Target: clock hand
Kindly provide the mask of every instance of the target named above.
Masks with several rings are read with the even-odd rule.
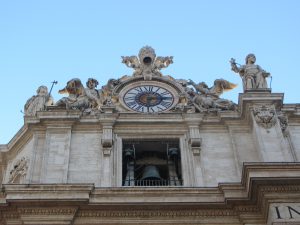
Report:
[[[151,96],[147,96],[146,101],[147,105],[149,105],[152,99],[152,97]]]
[[[172,99],[172,97],[161,97],[162,100],[167,100]]]

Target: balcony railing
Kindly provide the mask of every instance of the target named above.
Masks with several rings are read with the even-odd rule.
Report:
[[[177,178],[161,179],[157,179],[153,180],[149,179],[145,180],[133,179],[129,179],[123,180],[123,186],[182,186],[183,182],[183,180],[179,179],[176,177]]]

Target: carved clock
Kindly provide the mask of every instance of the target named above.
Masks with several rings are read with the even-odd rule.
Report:
[[[146,82],[139,82],[129,85],[128,87],[121,91],[120,95],[121,97],[121,101],[126,108],[132,111],[143,113],[158,113],[168,111],[176,105],[178,101],[178,94],[174,88],[168,85],[153,81],[149,82],[145,81]]]

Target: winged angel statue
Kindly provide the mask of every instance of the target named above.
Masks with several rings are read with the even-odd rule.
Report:
[[[187,84],[193,86],[195,90],[190,89],[188,92],[189,95],[193,104],[198,111],[217,110],[237,110],[237,105],[233,102],[229,100],[221,98],[220,97],[221,94],[225,91],[231,90],[232,89],[238,86],[226,80],[222,79],[216,79],[213,86],[209,88],[207,84],[205,82],[201,82],[197,84],[193,81],[192,80],[188,80]]]

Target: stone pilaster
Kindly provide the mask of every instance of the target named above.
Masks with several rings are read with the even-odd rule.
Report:
[[[112,186],[113,182],[113,169],[114,167],[113,162],[114,154],[116,154],[112,151],[114,148],[114,136],[113,127],[116,120],[116,115],[112,114],[114,113],[108,113],[110,114],[105,114],[99,118],[100,123],[102,127],[101,144],[103,157],[102,158],[102,162],[100,174],[100,182],[102,187],[105,187]]]
[[[60,124],[59,122],[48,124],[46,130],[46,134],[45,147],[43,155],[43,161],[41,175],[41,182],[46,183],[67,183],[69,162],[69,158],[71,143],[72,127],[73,121],[65,122]]]
[[[277,115],[276,111],[280,110],[282,106],[283,98],[283,94],[264,92],[256,92],[252,91],[244,94],[241,94],[239,99],[241,108],[242,118],[246,119],[252,126],[252,131],[256,146],[260,154],[261,161],[266,162],[271,162],[292,161],[292,157],[284,142],[284,138]]]
[[[188,127],[188,144],[190,151],[193,154],[189,154],[190,156],[190,162],[192,162],[185,166],[187,166],[191,167],[191,171],[193,171],[190,183],[194,185],[192,186],[201,186],[204,184],[203,181],[203,169],[201,163],[201,149],[202,139],[200,135],[199,128],[200,122],[201,124],[202,118],[197,117],[199,118],[186,118],[186,122]]]

